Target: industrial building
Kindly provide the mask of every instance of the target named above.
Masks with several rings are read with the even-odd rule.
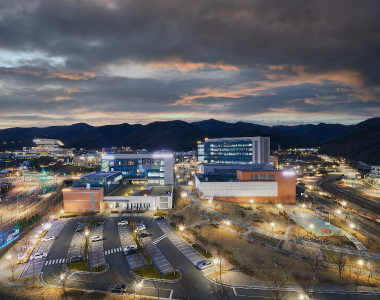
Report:
[[[37,139],[33,139],[34,147],[23,147],[23,150],[24,154],[29,154],[50,155],[61,155],[63,156],[68,155],[72,155],[75,148],[60,148],[64,145],[60,140],[54,139],[47,139],[35,138]]]
[[[99,212],[103,211],[105,207],[104,201],[104,188],[100,187],[94,187],[89,186],[85,187],[78,187],[66,188],[62,189],[63,196],[64,210],[65,212],[74,213],[95,212]]]
[[[236,179],[230,179],[230,177],[223,175],[216,175],[194,174],[194,181],[196,188],[203,197],[234,202],[243,202],[250,203],[251,199],[255,203],[294,203],[296,200],[296,174],[292,171],[287,171],[271,170],[267,171],[247,170],[238,170]]]
[[[206,139],[205,142],[198,142],[198,161],[203,163],[222,164],[270,164],[270,137],[241,137],[239,138],[224,138]]]

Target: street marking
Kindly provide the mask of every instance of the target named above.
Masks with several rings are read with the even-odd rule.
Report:
[[[233,287],[233,291],[235,295],[236,297],[237,295],[235,288],[236,287]]]
[[[169,299],[172,299],[173,291],[172,289],[169,297]]]
[[[110,250],[112,254],[113,252],[112,248],[111,250]]]

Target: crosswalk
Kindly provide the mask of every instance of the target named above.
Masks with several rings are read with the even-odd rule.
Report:
[[[156,244],[162,240],[167,237],[167,234],[165,234],[157,238],[152,242],[155,244]]]
[[[119,248],[116,248],[109,250],[104,251],[104,254],[105,256],[111,254],[123,251],[121,247],[117,247]]]
[[[57,259],[49,260],[45,261],[45,266],[48,265],[61,264],[65,263],[65,259],[63,258],[61,259]]]

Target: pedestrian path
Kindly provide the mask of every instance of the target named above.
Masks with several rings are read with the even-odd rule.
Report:
[[[25,265],[19,277],[21,278],[26,277],[37,274],[41,272],[47,258],[36,260],[29,260]],[[62,229],[65,225],[69,219],[60,219],[55,223],[45,235],[46,237],[53,236],[57,237]],[[50,241],[40,242],[36,247],[32,253],[33,256],[36,253],[47,253],[48,257],[51,248],[54,242],[59,243],[58,240],[52,240]]]
[[[106,250],[104,253],[105,256],[111,254],[119,252],[122,252],[123,251],[121,247],[117,247],[119,248],[115,248],[110,250]]]
[[[46,260],[45,262],[45,266],[50,265],[58,264],[62,264],[65,263],[65,258],[62,258],[60,259]]]
[[[156,244],[163,240],[163,239],[167,237],[167,235],[165,234],[157,238],[152,242],[155,244]]]
[[[195,265],[200,261],[205,260],[205,257],[204,257],[197,251],[181,238],[174,229],[170,226],[166,220],[158,220],[156,223],[160,228],[167,236],[172,243],[194,264]]]
[[[129,246],[137,246],[131,232],[129,225],[124,225],[122,226],[118,225],[118,230],[121,243],[122,247],[122,250],[128,247]],[[147,264],[141,253],[136,253],[138,254],[128,255],[126,257],[127,261],[129,265],[132,270],[147,266]]]

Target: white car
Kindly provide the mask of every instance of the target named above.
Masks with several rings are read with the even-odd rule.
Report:
[[[132,250],[136,250],[137,248],[137,246],[135,245],[131,245],[127,247],[123,250],[125,251]]]
[[[101,241],[103,238],[100,236],[93,236],[91,239],[92,242]]]
[[[33,255],[31,255],[30,260],[35,260],[45,258],[47,257],[47,253],[36,253]]]
[[[203,270],[209,268],[213,266],[213,263],[212,262],[208,260],[203,260],[205,261],[201,261],[197,263],[196,268],[201,269],[199,270]]]
[[[146,228],[146,226],[144,224],[140,223],[141,224],[136,224],[136,228],[134,228],[138,231],[145,230]]]
[[[123,221],[119,221],[118,224],[119,225],[128,225],[128,221],[124,220]]]
[[[49,236],[48,237],[44,237],[43,236],[42,241],[48,241],[55,240],[55,236]]]

